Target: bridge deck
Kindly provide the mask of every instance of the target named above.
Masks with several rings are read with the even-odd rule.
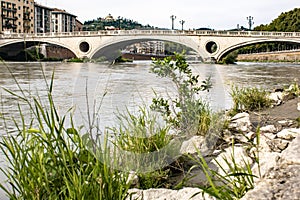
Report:
[[[78,37],[97,36],[101,35],[105,36],[112,35],[116,36],[117,35],[123,36],[134,35],[171,35],[176,36],[174,35],[190,36],[188,35],[197,36],[222,36],[231,37],[229,36],[236,37],[279,37],[300,38],[300,32],[276,32],[254,31],[215,31],[205,30],[191,31],[183,30],[185,31],[173,30],[107,30],[109,31],[104,30],[102,31],[86,31],[78,32],[48,33],[37,33],[31,34],[25,33],[21,33],[1,34],[0,39],[7,39],[28,38],[49,37],[47,38],[56,37]]]

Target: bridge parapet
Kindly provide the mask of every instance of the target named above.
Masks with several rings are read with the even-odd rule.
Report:
[[[276,32],[254,31],[227,31],[207,30],[203,31],[195,30],[182,30],[184,31],[178,30],[102,30],[100,31],[93,31],[71,32],[63,32],[57,33],[53,32],[51,33],[35,33],[31,34],[25,33],[21,33],[1,34],[0,39],[9,39],[32,38],[37,38],[42,37],[42,38],[65,37],[72,37],[103,36],[107,36],[111,35],[115,36],[120,35],[118,36],[139,35],[164,35],[183,36],[181,35],[188,36],[215,36],[238,37],[289,37],[294,38],[292,37],[300,38],[300,32]]]

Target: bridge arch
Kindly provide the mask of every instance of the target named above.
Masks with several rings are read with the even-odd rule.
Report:
[[[222,50],[218,55],[216,58],[216,61],[219,61],[227,55],[232,52],[238,49],[248,46],[256,44],[269,43],[276,42],[291,43],[300,44],[300,41],[295,39],[274,39],[266,38],[268,39],[253,40],[251,41],[238,43],[231,46]]]
[[[41,44],[48,44],[58,46],[62,48],[64,48],[71,52],[74,56],[72,57],[78,57],[78,56],[72,47],[69,46],[65,44],[55,41],[48,40],[46,41],[41,38],[40,39],[17,39],[3,43],[0,44],[0,53],[2,48],[2,52],[4,51],[8,52],[12,54],[20,52],[23,50],[25,50],[27,48]],[[16,47],[15,52],[13,52],[14,48],[12,47]]]
[[[151,41],[164,41],[176,43],[185,46],[194,50],[200,56],[198,57],[202,57],[201,53],[199,50],[199,44],[197,43],[192,39],[188,38],[185,35],[184,38],[181,36],[176,37],[172,36],[173,37],[163,36],[129,36],[122,38],[118,37],[114,37],[109,41],[104,44],[97,47],[92,50],[90,58],[97,58],[103,56],[105,56],[107,60],[112,60],[119,56],[119,50],[123,49],[127,46],[140,42]]]

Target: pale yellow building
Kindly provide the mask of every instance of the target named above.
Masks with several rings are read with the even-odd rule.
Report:
[[[34,31],[34,0],[1,0],[0,14],[0,32],[3,33],[7,32],[10,33],[33,33]]]

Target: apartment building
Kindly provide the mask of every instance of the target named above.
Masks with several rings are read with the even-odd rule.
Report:
[[[34,31],[34,0],[2,0],[1,3],[0,14],[1,12],[0,21],[0,26],[1,32],[5,32],[26,33],[33,33]]]
[[[82,28],[76,28],[76,24],[80,25],[80,22],[76,22],[76,16],[67,12],[64,10],[53,8],[51,8],[35,3],[34,0],[0,0],[1,4],[0,11],[0,33],[36,33],[59,32],[72,32]]]
[[[34,24],[35,22],[34,28],[34,32],[37,33],[44,33],[51,32],[52,29],[51,26],[52,19],[51,21],[52,15],[52,13],[51,15],[53,9],[39,4],[35,3],[34,10]]]
[[[75,31],[76,23],[76,16],[69,13],[64,10],[56,9],[57,8],[53,9],[52,13],[53,31],[51,32],[73,32]]]
[[[163,55],[165,50],[165,46],[163,41],[149,41],[145,42],[140,42],[130,46],[129,49],[129,51],[136,53],[143,54],[148,54]]]

